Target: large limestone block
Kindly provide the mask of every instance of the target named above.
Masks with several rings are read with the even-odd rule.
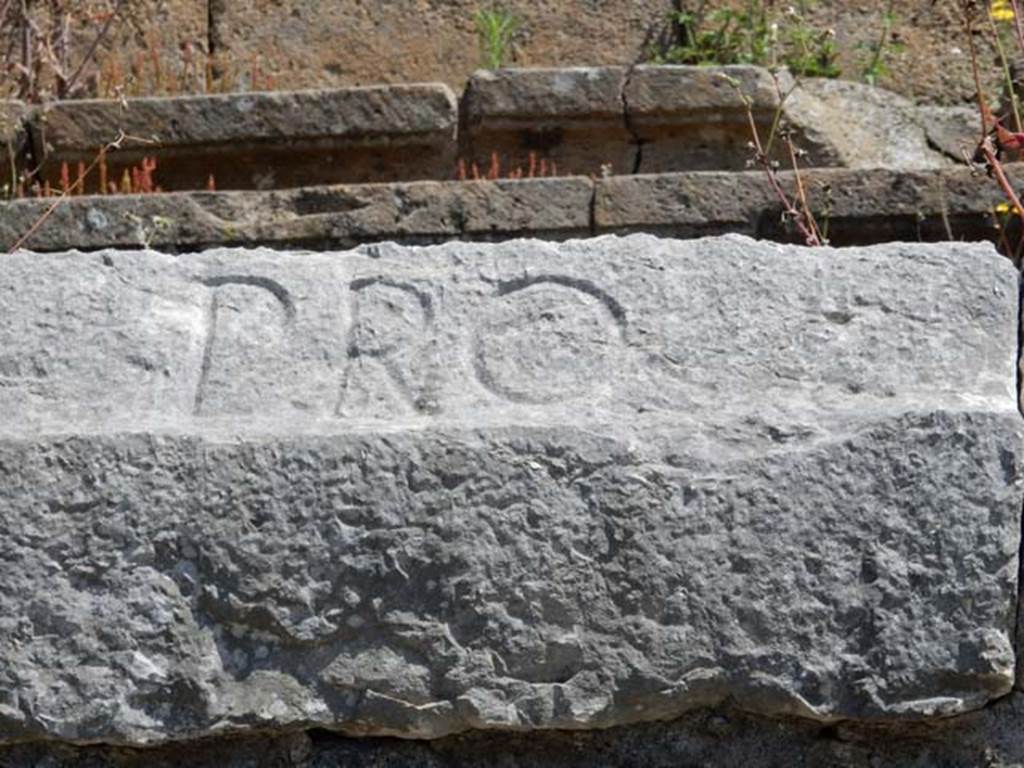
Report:
[[[833,720],[919,719],[976,709],[1011,690],[1021,495],[1018,482],[1021,430],[1015,395],[1017,276],[987,245],[901,245],[841,251],[786,248],[735,237],[684,242],[634,236],[552,244],[529,241],[320,254],[222,250],[176,258],[151,252],[6,256],[0,291],[0,738],[149,743],[243,729],[334,728],[349,733],[433,737],[467,729],[590,728],[670,716],[725,700],[752,712]]]

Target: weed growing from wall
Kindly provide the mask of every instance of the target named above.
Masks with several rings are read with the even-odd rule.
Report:
[[[879,80],[891,74],[891,60],[894,54],[901,53],[904,47],[902,41],[894,38],[892,30],[896,21],[895,8],[895,0],[889,0],[886,10],[883,14],[880,32],[878,37],[875,41],[861,45],[870,53],[861,72],[862,79],[867,83],[873,86],[877,85]]]
[[[522,26],[522,20],[507,10],[493,7],[487,9],[479,9],[475,19],[480,45],[482,64],[487,69],[500,69],[509,57],[514,38]]]
[[[749,64],[770,67],[785,65],[796,75],[836,78],[841,74],[837,61],[838,53],[833,30],[816,28],[807,21],[807,14],[814,4],[813,0],[803,0],[782,10],[767,0],[748,0],[742,10],[714,8],[703,2],[673,13],[670,19],[677,29],[680,42],[652,55],[654,63],[709,65]]]

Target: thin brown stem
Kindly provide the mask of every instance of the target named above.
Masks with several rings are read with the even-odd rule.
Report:
[[[1010,0],[1014,18],[1014,28],[1017,40],[1021,48],[1022,52],[1024,52],[1024,24],[1021,19],[1021,5],[1019,0]]]
[[[815,242],[808,242],[807,245],[822,245],[821,235],[814,218],[810,211],[798,163],[795,149],[791,138],[787,136],[786,142],[794,174],[795,183],[800,204],[800,213],[803,217],[808,232],[813,235]]]
[[[26,0],[21,0],[21,11],[22,15],[21,24],[21,62],[22,80],[21,97],[26,100],[32,95],[33,87],[33,58],[32,31],[29,22],[29,14]]]
[[[750,104],[749,100],[745,100],[747,116],[756,155],[756,159],[765,171],[770,187],[783,206],[785,217],[794,221],[806,244],[810,246],[821,245],[820,239],[814,230],[808,229],[804,218],[795,207],[778,180],[777,174],[769,157],[765,154]],[[799,180],[799,172],[796,176]]]
[[[40,215],[32,225],[9,249],[7,253],[13,253],[23,247],[27,242],[42,226],[66,198],[74,194],[83,194],[85,179],[106,157],[107,151],[119,149],[128,138],[122,131],[118,137],[104,146],[90,164],[79,174],[77,179],[58,195],[51,205]]]
[[[984,156],[987,165],[1019,219],[1024,227],[1024,209],[1017,194],[1007,177],[1001,163],[997,158],[990,138],[986,137],[979,145],[980,149]]]
[[[67,88],[69,92],[75,85],[87,66],[92,60],[99,46],[108,33],[115,19],[119,16],[125,0],[119,0],[107,18],[103,26],[94,38],[90,46],[75,71],[67,81]]]
[[[981,84],[977,52],[973,37],[973,26],[971,13],[965,9],[964,16],[964,29],[968,44],[973,77],[979,106],[981,125],[981,131],[979,141],[983,141],[989,131],[988,118],[988,110]]]

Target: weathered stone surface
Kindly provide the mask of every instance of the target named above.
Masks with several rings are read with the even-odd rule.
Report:
[[[848,81],[812,78],[801,81],[786,97],[785,106],[787,120],[800,129],[803,142],[812,144],[812,161],[816,164],[832,164],[852,168],[885,168],[891,170],[915,170],[949,166],[952,160],[931,146],[922,115],[912,101],[885,89]],[[831,162],[823,162],[826,152]]]
[[[217,189],[276,189],[336,183],[380,183],[416,180],[531,178],[745,169],[749,166],[751,134],[746,102],[762,138],[767,139],[779,107],[780,93],[786,93],[786,122],[795,127],[798,145],[809,153],[801,164],[816,167],[923,169],[948,167],[952,161],[926,132],[927,114],[894,94],[851,83],[809,81],[790,93],[791,79],[782,72],[778,88],[768,70],[755,67],[612,66],[479,71],[466,87],[460,113],[453,93],[442,84],[332,90],[141,99],[56,102],[39,111],[33,120],[34,157],[44,159],[42,173],[53,188],[60,188],[64,163],[74,179],[80,164],[91,165],[100,147],[124,135],[121,149],[109,155],[107,173],[91,166],[85,184],[90,193],[119,182],[123,174],[149,156],[158,160],[154,181],[164,190],[206,190],[212,175]],[[773,152],[789,167],[781,141]]]
[[[729,700],[748,711],[824,719],[926,718],[974,709],[1010,691],[1020,513],[1020,421],[1015,398],[1017,275],[989,246],[898,246],[833,253],[761,244],[740,238],[678,242],[639,236],[552,244],[529,242],[322,254],[221,251],[176,258],[150,252],[6,256],[0,279],[0,562],[0,732],[2,738],[147,743],[254,728],[330,727],[347,733],[435,737],[466,729],[591,728],[666,717]]]
[[[529,152],[554,162],[562,172],[597,174],[602,169],[623,173],[745,168],[749,158],[750,126],[745,104],[748,100],[756,123],[766,137],[779,105],[779,95],[769,71],[758,67],[637,66],[484,71],[475,73],[467,87],[464,102],[462,143],[468,158],[485,168],[493,151],[510,164],[525,164]],[[817,165],[837,164],[830,144],[807,139]]]
[[[631,172],[636,149],[625,118],[623,95],[628,70],[624,67],[580,67],[572,68],[483,70],[475,73],[467,85],[463,102],[461,143],[465,159],[487,169],[492,152],[507,166],[529,168],[531,154],[547,163],[554,162],[559,172],[599,174],[604,164],[616,172]]]
[[[225,58],[245,62],[253,55],[260,56],[280,87],[330,86],[436,80],[458,89],[483,62],[474,17],[482,6],[475,0],[418,1],[395,0],[386,4],[368,4],[355,0],[321,0],[313,6],[301,0],[268,3],[257,0],[214,0],[211,9],[215,50]],[[499,8],[517,16],[523,23],[504,64],[527,67],[623,65],[632,63],[648,55],[646,48],[669,30],[669,15],[674,9],[671,0],[604,0],[599,4],[587,0],[507,0]]]
[[[221,188],[273,188],[315,183],[373,181],[451,176],[454,170],[457,111],[455,95],[443,84],[405,86],[127,100],[127,109],[117,100],[60,101],[47,106],[33,123],[37,156],[47,158],[42,173],[55,184],[59,182],[61,163],[92,162],[101,146],[126,133],[125,149],[109,155],[110,179],[117,182],[123,168],[151,155],[160,162],[154,178],[166,189],[204,189],[211,173]],[[86,185],[93,190],[100,176],[96,168]]]
[[[582,178],[551,178],[526,181],[436,182],[325,187],[265,192],[186,193],[166,195],[73,197],[57,208],[26,245],[41,250],[155,247],[160,249],[189,250],[218,245],[272,245],[278,247],[336,248],[396,239],[408,243],[429,243],[461,238],[489,240],[527,235],[552,239],[589,235],[593,182]],[[20,200],[0,208],[0,249],[9,249],[52,204],[49,200]]]
[[[579,177],[469,182],[423,182],[315,187],[275,191],[194,192],[169,195],[71,197],[57,207],[26,244],[37,250],[149,247],[178,251],[221,245],[242,245],[336,249],[385,240],[421,245],[454,239],[483,240],[534,237],[557,240],[586,234],[647,232],[682,238],[734,232],[769,239],[791,240],[796,233],[782,224],[780,204],[760,171],[743,172],[704,172],[613,177],[596,181]],[[810,201],[834,245],[872,244],[898,240],[996,239],[990,210],[1004,199],[996,183],[983,183],[966,167],[910,172],[880,170],[813,169],[803,173]],[[45,199],[0,203],[0,250],[8,250],[53,204]],[[1024,172],[1011,163],[1005,168],[1013,183],[1024,185]],[[780,173],[784,188],[794,190],[792,173]]]
[[[588,123],[599,119],[621,124],[623,109],[622,92],[627,71],[625,67],[606,66],[602,67],[569,67],[526,69],[477,70],[466,85],[463,107],[466,121],[471,128],[521,128],[528,125],[543,128],[555,128],[578,121]]]
[[[918,115],[925,128],[927,138],[930,145],[951,159],[962,162],[965,155],[971,158],[981,135],[980,113],[977,107],[960,107],[918,106]]]
[[[780,92],[790,81],[783,72],[778,88],[768,69],[750,66],[702,67],[694,66],[638,66],[631,71],[623,91],[628,126],[641,150],[636,159],[634,173],[650,173],[690,170],[740,170],[747,167],[752,156],[750,115],[763,139],[767,140],[779,106]],[[833,147],[834,137],[804,135],[801,139],[810,155],[810,164],[817,166],[839,165]]]
[[[745,98],[757,117],[772,112],[778,107],[779,100],[770,72],[760,67],[737,65],[733,66],[711,67],[672,65],[645,65],[632,68],[624,94],[632,117],[640,124],[644,123],[721,120],[729,122],[745,118]]]
[[[992,225],[991,208],[1005,199],[996,183],[981,184],[971,168],[958,168],[915,171],[812,169],[801,172],[810,206],[835,245],[882,243],[897,240],[994,239],[998,234]],[[634,232],[642,231],[678,237],[734,232],[772,239],[795,239],[798,234],[783,222],[781,204],[761,171],[741,173],[718,172],[640,175],[608,178],[597,181],[594,208],[594,231]],[[784,190],[791,196],[797,192],[792,172],[780,172],[779,177]],[[1014,184],[1024,183],[1024,172],[1011,163],[1005,170]]]

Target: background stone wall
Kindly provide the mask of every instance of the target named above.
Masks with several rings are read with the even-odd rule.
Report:
[[[318,0],[125,0],[125,17],[100,52],[101,95],[109,95],[111,81],[119,81],[135,94],[322,87],[441,80],[458,90],[482,63],[474,18],[478,9],[492,6],[485,0]],[[679,8],[694,9],[707,3],[676,0],[503,0],[492,5],[515,14],[523,21],[506,64],[518,66],[626,65],[650,60],[653,54],[680,38],[669,16]],[[902,0],[896,3],[890,42],[904,46],[902,52],[890,48],[889,71],[879,83],[925,103],[958,104],[970,99],[974,89],[966,45],[952,0]],[[844,78],[859,79],[880,34],[887,0],[804,0],[806,23],[815,30],[833,30]],[[985,34],[977,39],[989,87],[998,87],[1001,75]],[[742,6],[741,0],[730,0],[713,6]]]

